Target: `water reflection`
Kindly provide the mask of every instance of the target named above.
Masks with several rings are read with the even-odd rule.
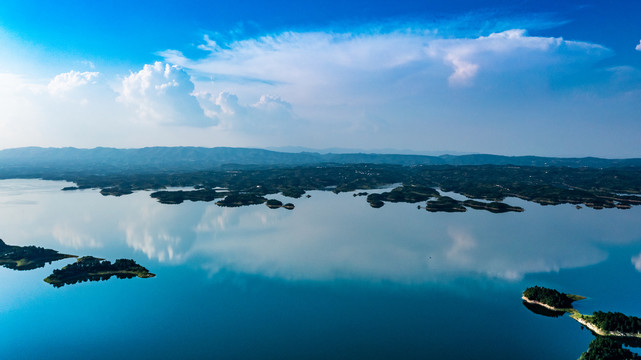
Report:
[[[151,260],[171,264],[191,263],[211,271],[225,270],[272,277],[307,280],[364,279],[373,281],[418,282],[435,281],[464,276],[481,276],[517,280],[530,273],[555,271],[595,264],[606,259],[612,245],[640,242],[641,232],[638,222],[641,209],[578,210],[568,205],[546,207],[514,199],[506,200],[511,204],[525,208],[526,212],[498,214],[475,211],[463,213],[430,213],[417,209],[415,204],[391,204],[379,209],[372,209],[362,197],[318,191],[311,192],[312,197],[293,200],[279,196],[269,196],[285,202],[294,202],[295,210],[270,209],[263,205],[224,209],[212,203],[186,203],[170,206],[157,203],[146,191],[120,197],[104,197],[94,190],[66,192],[58,191],[68,183],[25,180],[0,181],[0,217],[2,221],[2,237],[12,242],[59,248],[63,251],[86,249],[102,257],[130,257],[130,253],[142,255]],[[638,270],[641,255],[631,258]]]
[[[535,314],[544,316],[549,317],[557,318],[562,316],[567,312],[563,311],[560,311],[552,310],[543,306],[536,304],[523,300],[522,302],[525,307],[529,310]]]
[[[51,249],[46,249],[41,247],[31,246],[21,246],[9,245],[0,239],[0,266],[19,271],[32,270],[44,267],[45,264],[64,259],[75,257],[74,255],[62,254],[55,250]]]

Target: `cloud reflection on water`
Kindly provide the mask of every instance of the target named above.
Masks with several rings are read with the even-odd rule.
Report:
[[[446,280],[454,277],[481,276],[511,280],[519,279],[529,273],[556,271],[595,264],[607,258],[609,245],[641,242],[641,230],[637,225],[639,210],[577,210],[570,206],[541,206],[510,198],[508,203],[525,207],[525,213],[494,214],[471,210],[465,213],[428,213],[410,204],[389,204],[379,209],[371,209],[363,198],[328,192],[311,192],[312,198],[295,199],[295,210],[269,209],[263,205],[235,208],[221,208],[212,203],[159,204],[143,192],[117,198],[100,196],[96,191],[70,192],[55,191],[32,193],[26,191],[17,200],[15,193],[10,200],[37,201],[37,205],[31,205],[20,208],[26,215],[4,223],[1,237],[9,243],[31,242],[35,245],[52,247],[64,251],[69,248],[79,250],[96,248],[120,258],[131,252],[144,254],[150,260],[176,265],[188,263],[214,272],[220,270],[295,280],[317,280],[354,279],[411,283]],[[20,205],[0,206],[0,215],[4,220]],[[639,270],[641,254],[632,260]],[[57,247],[52,245],[46,234],[58,241]],[[7,200],[0,190],[0,202]]]

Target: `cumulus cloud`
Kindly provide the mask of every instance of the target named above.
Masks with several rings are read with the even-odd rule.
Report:
[[[37,82],[0,74],[0,142],[5,146],[29,145],[62,146],[123,146],[180,145],[223,146],[280,146],[305,144],[310,147],[400,148],[431,149],[455,149],[459,151],[553,155],[639,156],[632,150],[619,154],[612,143],[596,141],[605,135],[627,134],[616,143],[617,149],[634,149],[641,131],[637,117],[639,80],[621,71],[604,71],[598,62],[613,53],[600,45],[554,37],[533,36],[518,28],[478,36],[476,30],[452,31],[446,26],[438,29],[395,23],[384,28],[369,25],[340,32],[286,32],[229,42],[219,35],[204,36],[196,58],[191,51],[167,50],[160,53],[167,63],[151,63],[126,75],[100,73],[88,62],[78,69]],[[533,134],[524,141],[523,133]]]
[[[222,91],[216,95],[205,93],[199,95],[201,99],[201,103],[207,116],[216,119],[220,122],[220,127],[229,130],[241,130],[245,132],[256,133],[261,133],[268,136],[264,131],[272,131],[291,130],[290,126],[295,126],[296,117],[293,112],[292,105],[279,97],[274,95],[262,95],[256,103],[245,105],[241,104],[237,95],[226,91]]]
[[[506,153],[494,145],[519,138],[524,128],[515,125],[511,131],[504,124],[517,118],[528,123],[548,120],[550,124],[576,117],[576,108],[593,108],[598,102],[586,101],[585,106],[574,103],[575,90],[593,92],[585,98],[616,90],[592,85],[599,76],[594,64],[613,54],[610,50],[597,44],[567,40],[560,37],[531,36],[525,30],[516,28],[480,36],[472,36],[400,25],[392,29],[368,31],[357,29],[340,33],[317,31],[280,33],[228,42],[215,36],[206,36],[200,48],[206,55],[192,58],[177,50],[168,50],[160,53],[168,63],[176,64],[192,75],[197,92],[211,94],[208,105],[199,98],[208,115],[220,119],[222,128],[252,130],[256,125],[290,129],[287,115],[295,113],[295,124],[304,122],[306,130],[292,136],[316,147],[339,146],[346,143],[358,147],[370,147],[374,141],[390,147],[406,146],[408,142],[426,144],[434,148],[463,148],[473,151],[470,141],[457,142],[457,133],[485,133],[474,140],[505,134],[505,138],[482,151]],[[260,103],[264,94],[274,94],[292,107],[280,107],[279,116],[267,116],[267,121],[258,121],[244,108]],[[470,130],[470,119],[484,120],[478,129]],[[587,111],[583,119],[600,117],[597,111]],[[546,108],[560,109],[551,117],[542,111]],[[411,134],[402,129],[422,129]],[[524,119],[523,110],[528,110],[529,121]],[[546,105],[530,109],[540,101]],[[533,140],[532,149],[541,146]]]
[[[641,39],[639,43],[640,44],[637,44],[635,48],[637,51],[641,51]]]
[[[153,123],[194,126],[209,126],[214,125],[211,118],[206,117],[195,96],[193,96],[194,86],[188,74],[178,67],[157,62],[153,64],[146,64],[140,72],[132,73],[122,80],[122,85],[119,91],[119,101],[135,109],[139,120]]]
[[[214,120],[206,117],[195,96],[191,95],[193,85],[188,75],[176,67],[153,64],[120,80],[116,74],[108,75],[102,73],[73,70],[52,76],[44,81],[17,74],[0,74],[0,106],[2,113],[0,120],[0,143],[4,147],[37,146],[65,146],[88,147],[102,146],[133,147],[161,145],[183,145],[189,143],[194,145],[209,146],[218,138],[216,133],[203,131],[202,126],[215,124]]]
[[[80,72],[72,70],[66,73],[62,73],[54,77],[49,83],[47,87],[50,93],[54,95],[61,95],[72,90],[88,84],[96,84],[96,79],[100,74],[97,72]]]

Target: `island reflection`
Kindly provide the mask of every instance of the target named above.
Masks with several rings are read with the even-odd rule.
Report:
[[[60,260],[67,258],[72,258],[77,257],[74,255],[62,254],[55,250],[34,246],[20,246],[8,245],[0,238],[0,266],[14,270],[18,270],[20,271],[37,269],[45,266],[45,264]]]
[[[220,207],[212,203],[188,202],[175,206],[164,205],[149,197],[149,192],[139,192],[120,198],[96,196],[96,190],[64,192],[58,191],[32,193],[24,192],[16,200],[38,202],[30,205],[0,206],[0,215],[12,219],[8,232],[13,240],[23,238],[21,227],[33,226],[32,233],[43,239],[39,244],[67,251],[72,246],[82,253],[95,253],[87,250],[101,247],[101,254],[114,258],[128,254],[138,254],[154,261],[171,264],[189,263],[212,272],[221,270],[293,280],[328,280],[341,279],[382,280],[406,283],[444,281],[452,277],[479,276],[512,280],[521,279],[525,274],[555,271],[595,264],[607,258],[610,245],[638,242],[641,236],[637,221],[641,214],[639,206],[625,211],[615,209],[578,211],[571,205],[546,207],[516,199],[506,199],[509,204],[527,209],[523,213],[508,212],[499,216],[485,211],[470,211],[458,214],[430,213],[417,209],[415,204],[394,203],[375,209],[351,193],[336,194],[328,191],[311,191],[311,197],[296,200],[296,211],[275,211],[264,205],[255,207]],[[31,206],[31,219],[21,219],[15,215],[15,207]],[[51,235],[54,228],[66,228],[52,242]],[[273,199],[286,203],[288,198],[276,194]],[[382,193],[391,189],[367,190]]]

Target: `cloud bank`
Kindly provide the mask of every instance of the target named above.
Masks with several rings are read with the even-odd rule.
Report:
[[[189,52],[166,50],[158,53],[164,61],[141,65],[125,75],[94,68],[89,71],[72,70],[50,76],[47,80],[32,80],[16,74],[0,74],[0,103],[6,115],[0,120],[0,139],[4,146],[107,146],[134,147],[158,145],[229,146],[285,146],[416,149],[564,156],[641,156],[634,152],[641,130],[638,108],[641,101],[641,79],[633,66],[600,68],[599,62],[613,55],[612,51],[598,44],[553,37],[532,36],[519,27],[483,35],[448,34],[448,28],[427,28],[398,24],[394,28],[366,27],[340,32],[319,31],[295,32],[291,31],[225,42],[220,36],[204,35],[202,42]],[[604,137],[618,137],[616,144],[599,140]]]
[[[212,125],[211,119],[206,117],[196,98],[192,94],[194,87],[188,74],[176,66],[156,62],[153,64],[144,66],[142,70],[131,74],[123,79],[117,100],[135,109],[138,119],[163,124],[197,126],[208,126]]]

